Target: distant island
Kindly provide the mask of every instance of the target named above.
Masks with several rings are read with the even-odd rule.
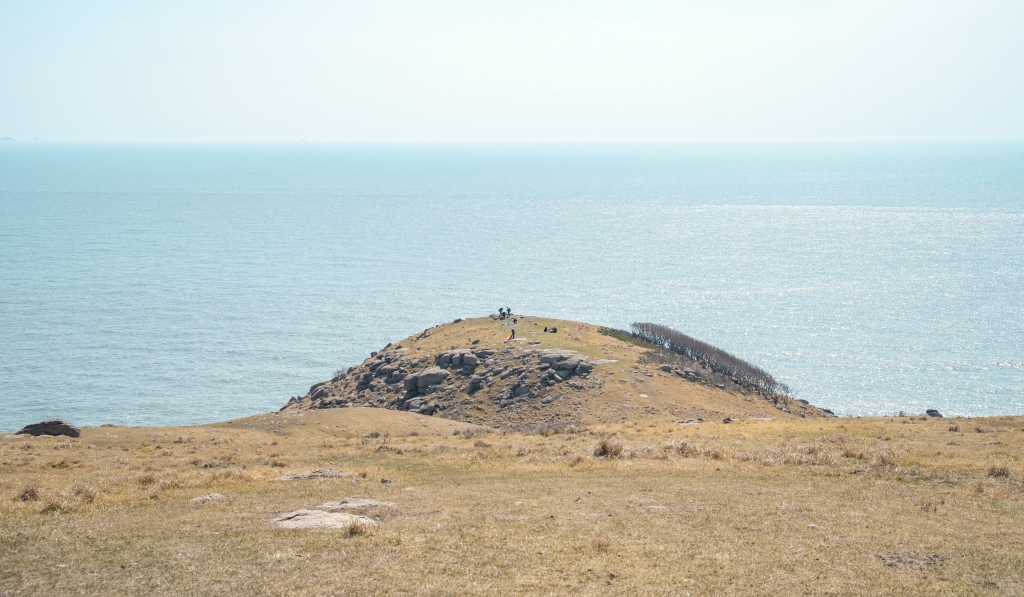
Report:
[[[15,141],[17,140],[11,137],[3,137],[5,138],[0,138],[0,141]]]

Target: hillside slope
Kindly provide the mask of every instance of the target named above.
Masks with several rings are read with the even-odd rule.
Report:
[[[307,395],[294,398],[281,410],[339,408],[358,406],[402,410],[495,427],[517,427],[551,423],[610,423],[644,419],[721,422],[726,419],[826,417],[832,413],[786,396],[759,393],[750,385],[714,373],[681,356],[614,331],[583,323],[527,316],[518,316],[516,325],[493,316],[456,321],[436,326],[374,353],[366,361],[312,387]],[[515,328],[516,339],[504,341]]]

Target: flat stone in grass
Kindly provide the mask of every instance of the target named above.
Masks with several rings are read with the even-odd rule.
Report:
[[[196,497],[191,499],[190,503],[194,505],[201,505],[211,503],[223,503],[230,502],[231,498],[220,494],[214,493]]]
[[[938,555],[920,556],[912,554],[902,553],[889,553],[878,556],[888,567],[919,567],[935,565],[940,565],[948,561],[948,557]]]
[[[328,502],[318,507],[318,509],[330,512],[389,507],[395,505],[391,502],[386,502],[365,498],[355,498],[350,497],[342,499],[340,502]]]
[[[289,481],[315,479],[340,478],[353,477],[354,473],[329,469],[317,469],[310,471],[286,475],[273,479],[273,481]]]
[[[319,510],[298,510],[283,515],[273,521],[274,525],[285,529],[330,528],[351,529],[360,527],[364,530],[370,528],[376,527],[378,523],[370,518],[343,512],[327,512]]]

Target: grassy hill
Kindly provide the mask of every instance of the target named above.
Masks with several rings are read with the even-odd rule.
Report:
[[[723,421],[756,418],[800,418],[829,416],[827,412],[784,395],[763,392],[749,383],[723,375],[684,357],[621,332],[579,322],[521,316],[516,324],[490,317],[460,320],[434,327],[382,349],[361,364],[311,388],[310,393],[291,402],[286,409],[312,409],[358,406],[408,410],[500,428],[530,426],[548,423],[604,423],[646,419]],[[432,370],[437,378],[410,388],[403,381]],[[516,330],[516,339],[505,342],[512,329]]]

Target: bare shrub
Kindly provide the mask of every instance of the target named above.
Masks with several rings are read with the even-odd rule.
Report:
[[[956,424],[953,424],[949,426],[948,431],[951,432],[959,432],[960,430],[960,426]]]
[[[702,457],[720,460],[724,457],[724,453],[721,448],[714,446],[698,445],[690,442],[684,439],[670,442],[665,445],[680,456],[686,458],[693,458]]]
[[[591,543],[591,547],[596,550],[604,552],[609,550],[610,546],[610,542],[605,539],[594,539]]]
[[[490,444],[485,441],[481,439],[479,439],[474,442],[474,447],[481,448],[487,448],[491,447],[491,444]]]
[[[56,443],[52,448],[53,450],[70,449],[74,446],[70,443]]]
[[[356,536],[368,534],[374,526],[361,518],[354,518],[346,530],[346,531],[349,536]]]
[[[865,456],[863,452],[851,448],[847,448],[843,450],[842,455],[843,457],[852,459],[857,460],[863,460]]]
[[[511,432],[516,432],[528,435],[540,435],[544,437],[563,433],[570,434],[576,434],[584,432],[587,430],[585,426],[579,423],[551,422],[546,422],[532,426],[524,426],[508,428],[504,431]]]
[[[45,502],[39,512],[45,514],[50,513],[61,513],[71,510],[70,506],[65,502],[61,500],[50,499]]]
[[[988,476],[998,478],[1008,478],[1012,475],[1009,467],[1000,465],[993,465],[989,467],[987,472]]]
[[[152,485],[158,481],[155,476],[151,474],[140,475],[135,482],[142,486],[147,486]]]
[[[603,438],[598,444],[594,452],[594,456],[608,458],[620,458],[623,454],[624,448],[621,442],[613,438]]]
[[[671,350],[707,367],[713,371],[745,381],[764,393],[790,395],[790,389],[764,370],[737,357],[723,350],[689,336],[683,333],[665,326],[649,323],[632,323],[631,328],[634,336],[652,344]]]
[[[89,503],[94,502],[97,496],[97,492],[92,488],[83,484],[78,484],[73,487],[73,494],[84,502]]]
[[[28,485],[20,492],[18,500],[23,501],[37,501],[39,498],[39,494],[37,488],[33,485]]]

